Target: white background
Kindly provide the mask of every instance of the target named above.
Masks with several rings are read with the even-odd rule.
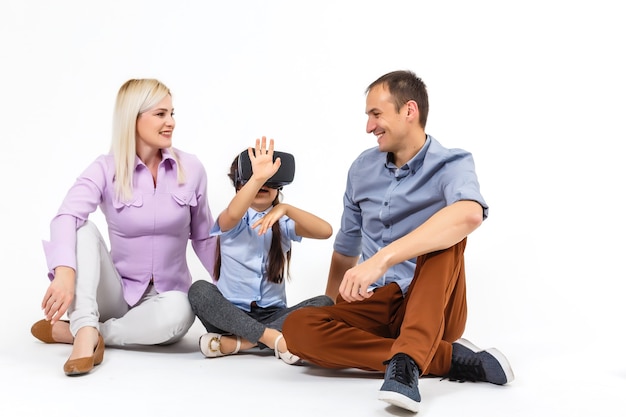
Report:
[[[473,396],[473,409],[457,399],[456,385],[447,388],[446,399],[428,408],[428,415],[442,415],[456,407],[471,415],[513,415],[519,412],[552,415],[623,414],[624,406],[617,396],[626,392],[626,361],[624,357],[624,181],[623,156],[625,100],[624,17],[616,1],[370,1],[153,1],[3,0],[0,4],[0,117],[3,142],[0,161],[3,200],[0,221],[3,280],[0,307],[4,321],[0,351],[1,380],[10,390],[0,391],[0,405],[16,415],[32,415],[32,394],[54,398],[67,379],[60,371],[67,348],[51,359],[27,330],[41,315],[39,304],[48,283],[41,241],[48,238],[48,225],[73,179],[99,154],[108,152],[114,99],[120,85],[130,78],[158,78],[172,89],[176,116],[175,146],[196,155],[204,162],[209,178],[210,207],[216,216],[226,205],[234,193],[226,175],[232,158],[262,135],[275,138],[277,149],[296,155],[296,180],[284,189],[285,201],[320,215],[338,229],[346,171],[356,155],[377,142],[365,132],[364,89],[384,72],[410,68],[426,81],[431,99],[427,131],[446,146],[465,148],[473,153],[483,194],[490,205],[490,218],[468,239],[467,262],[469,316],[466,334],[477,345],[496,346],[509,357],[518,378],[511,386]],[[294,244],[289,304],[324,292],[333,238]],[[382,415],[395,412],[374,401],[380,379],[348,399]],[[195,280],[209,277],[190,250],[190,263]],[[323,399],[302,397],[328,415]],[[335,385],[340,392],[355,385],[344,378]],[[260,415],[283,415],[275,404]],[[41,385],[30,385],[49,374],[58,378]],[[196,352],[188,353],[205,367]],[[34,379],[30,367],[41,373]]]

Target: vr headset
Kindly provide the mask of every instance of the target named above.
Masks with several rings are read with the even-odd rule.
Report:
[[[289,184],[293,181],[295,173],[295,160],[293,155],[289,153],[274,151],[273,156],[273,161],[280,157],[281,161],[281,165],[278,170],[265,184],[268,187],[276,189],[282,189],[283,186]],[[238,158],[238,168],[235,179],[237,183],[245,184],[252,177],[252,165],[248,154],[248,150],[241,152]],[[253,148],[253,154],[255,154],[255,150]]]

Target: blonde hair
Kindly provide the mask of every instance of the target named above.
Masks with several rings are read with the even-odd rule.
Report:
[[[135,168],[136,148],[136,123],[139,115],[149,110],[158,104],[162,99],[171,94],[169,88],[156,79],[130,79],[121,86],[118,92],[113,118],[112,140],[111,149],[115,162],[115,194],[119,200],[125,202],[130,201],[133,195],[133,177]],[[185,176],[177,156],[171,147],[169,151],[176,162],[178,184],[185,183]]]

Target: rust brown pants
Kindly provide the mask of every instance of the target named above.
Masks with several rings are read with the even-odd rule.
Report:
[[[467,312],[464,261],[464,251],[466,243],[465,239],[450,248],[418,257],[414,277],[404,297],[399,286],[394,283],[378,288],[370,298],[359,302],[348,303],[339,296],[335,305],[326,307],[308,307],[292,312],[284,322],[283,333],[290,351],[313,364],[328,368],[356,368],[373,371],[384,371],[387,366],[382,363],[401,351],[416,360],[422,375],[446,376],[450,367],[453,342],[462,336],[465,327]]]

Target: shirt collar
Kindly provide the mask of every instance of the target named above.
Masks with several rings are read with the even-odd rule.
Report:
[[[164,148],[162,149],[161,150],[162,156],[162,160],[160,164],[162,164],[167,161],[170,165],[172,167],[176,165],[176,161],[173,156],[172,152],[170,149],[172,148]],[[137,155],[135,155],[135,169],[136,171],[139,166],[145,167],[145,165]]]
[[[259,212],[255,210],[252,208],[248,208],[247,213],[247,218],[246,220],[248,225],[250,226],[255,223],[258,219],[266,215],[273,207],[272,205],[270,208],[264,211]]]
[[[430,135],[426,135],[426,140],[424,144],[417,154],[410,160],[401,167],[397,167],[393,161],[393,153],[387,153],[385,165],[393,175],[397,178],[403,178],[410,173],[415,173],[422,165],[429,146],[431,142],[431,138]]]

